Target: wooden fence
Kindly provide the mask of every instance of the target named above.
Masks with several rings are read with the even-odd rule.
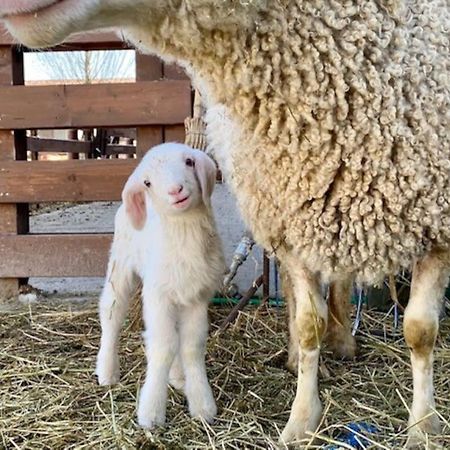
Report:
[[[104,129],[130,128],[130,134],[136,138],[136,152],[139,158],[149,147],[164,141],[184,141],[183,120],[191,114],[192,100],[190,83],[177,67],[164,65],[158,58],[136,54],[136,82],[86,85],[24,86],[23,49],[14,45],[0,28],[0,290],[0,299],[15,293],[22,279],[34,276],[103,276],[111,238],[110,234],[29,234],[29,217],[28,204],[41,202],[118,200],[124,182],[136,164],[136,159],[96,159],[57,161],[27,161],[27,152],[37,152],[45,150],[78,153],[90,153],[92,142],[41,139],[28,135],[26,130],[99,128]],[[125,47],[113,34],[88,34],[74,39],[57,50],[84,50],[121,49]],[[105,153],[116,154],[128,148],[115,148],[110,146]]]

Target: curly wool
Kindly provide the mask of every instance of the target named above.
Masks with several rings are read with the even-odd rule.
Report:
[[[225,162],[232,175],[230,179],[244,218],[259,242],[282,258],[285,252],[293,252],[306,266],[330,279],[352,274],[358,282],[377,283],[387,274],[395,273],[434,247],[448,248],[450,244],[450,53],[449,48],[450,10],[446,0],[347,0],[282,0],[270,2],[252,2],[216,1],[217,11],[206,0],[170,1],[171,13],[153,29],[131,31],[133,42],[183,61],[208,96],[209,106],[221,113],[208,115],[210,140],[226,153]],[[220,115],[228,116],[228,125],[220,124]],[[232,127],[233,136],[224,129]]]

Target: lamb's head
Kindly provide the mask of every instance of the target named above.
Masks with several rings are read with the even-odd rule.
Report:
[[[182,144],[170,143],[157,146],[149,151],[127,181],[122,194],[122,198],[128,215],[136,229],[142,229],[146,220],[146,201],[149,200],[157,213],[164,216],[176,216],[191,211],[200,211],[202,207],[211,208],[210,199],[215,185],[216,171],[215,163],[204,153]]]

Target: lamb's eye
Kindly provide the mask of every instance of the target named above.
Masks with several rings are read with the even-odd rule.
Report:
[[[149,188],[151,186],[151,182],[147,180],[145,180],[144,183],[147,188]]]
[[[189,158],[187,158],[185,162],[188,167],[194,167],[195,163],[193,159]]]

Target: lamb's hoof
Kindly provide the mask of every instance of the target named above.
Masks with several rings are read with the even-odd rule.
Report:
[[[157,427],[165,425],[165,413],[163,412],[147,410],[143,410],[139,409],[138,414],[138,425],[145,429],[152,430]]]
[[[291,416],[280,437],[280,445],[288,446],[304,443],[311,439],[311,435],[316,429],[319,424],[322,413],[322,407],[319,401],[315,406],[313,406],[309,412],[309,415],[304,414],[294,415],[291,412]],[[305,417],[305,419],[298,418],[300,417]]]
[[[407,449],[416,449],[423,448],[424,443],[427,439],[425,434],[430,434],[435,435],[440,434],[442,430],[442,426],[437,414],[433,414],[428,417],[420,421],[415,420],[413,417],[410,417],[409,422],[410,427],[408,433]]]
[[[120,378],[120,374],[119,365],[118,359],[108,358],[104,361],[99,355],[97,362],[96,370],[95,373],[96,373],[99,385],[106,386],[114,385],[118,383]]]
[[[357,346],[355,337],[351,333],[347,334],[338,336],[335,334],[327,338],[327,346],[332,352],[335,358],[340,359],[352,359],[356,357],[357,351]]]
[[[204,396],[199,396],[199,398],[191,399],[189,402],[189,409],[191,417],[196,418],[201,418],[207,422],[207,423],[212,424],[217,414],[217,407],[214,399],[211,392]]]

